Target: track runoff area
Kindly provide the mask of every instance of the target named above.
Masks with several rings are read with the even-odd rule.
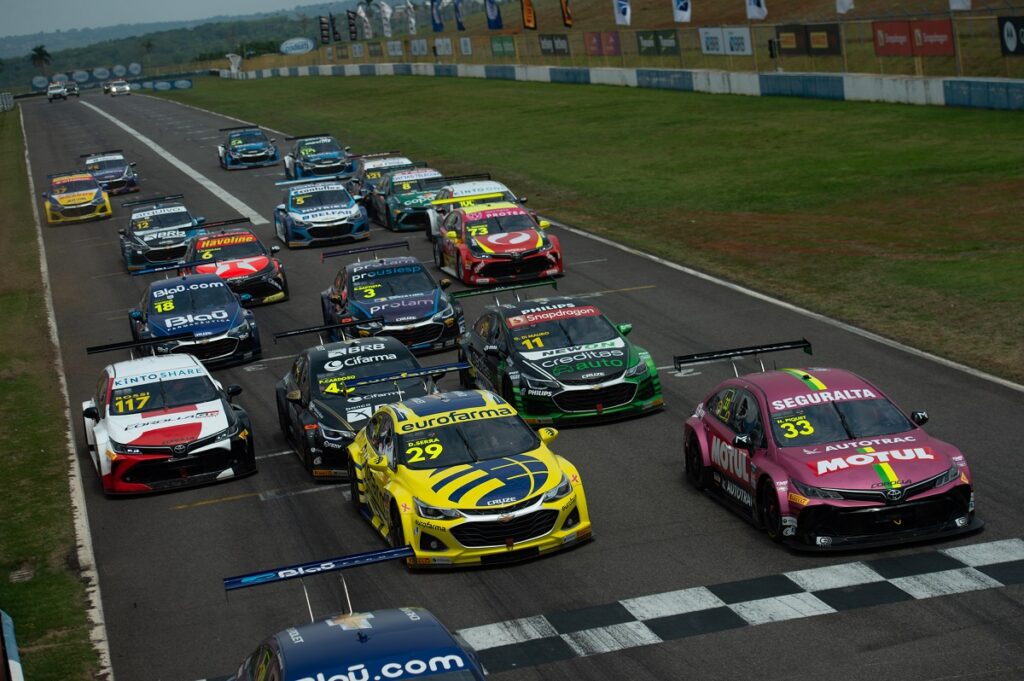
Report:
[[[588,296],[613,322],[633,324],[631,339],[651,352],[660,370],[667,409],[654,415],[610,424],[564,429],[552,448],[578,465],[586,488],[596,540],[576,550],[507,567],[413,574],[388,563],[321,575],[225,594],[223,578],[385,549],[382,540],[348,507],[347,487],[313,483],[278,430],[273,389],[310,338],[267,343],[260,361],[214,372],[219,381],[244,388],[237,400],[252,417],[259,474],[242,480],[162,495],[113,500],[103,497],[76,426],[85,497],[114,678],[200,679],[230,674],[263,638],[290,625],[344,611],[423,605],[466,639],[495,678],[680,678],[680,670],[742,679],[754,668],[775,676],[797,665],[803,675],[844,680],[883,660],[899,659],[903,679],[928,679],[958,673],[998,679],[1020,674],[1024,556],[1020,535],[1019,489],[1024,481],[1006,425],[1024,404],[1019,391],[888,345],[877,343],[831,322],[684,272],[556,225],[567,265],[557,293]],[[706,393],[732,372],[727,365],[708,365],[677,373],[671,366],[674,355],[802,337],[813,341],[815,366],[842,366],[877,382],[905,408],[929,410],[929,433],[961,446],[970,459],[986,533],[948,542],[850,555],[805,555],[785,551],[714,501],[687,488],[682,473],[682,423]],[[266,245],[274,242],[269,219],[283,192],[272,184],[284,178],[281,166],[227,173],[217,167],[216,147],[235,120],[148,97],[106,99],[87,95],[65,106],[26,103],[23,111],[33,178],[39,190],[48,174],[73,168],[80,153],[118,148],[138,164],[144,196],[182,193],[192,213],[213,220],[250,216]],[[84,356],[84,346],[125,340],[128,309],[137,305],[149,277],[128,277],[117,249],[117,229],[126,225],[126,212],[117,201],[113,220],[42,229],[73,416],[110,358]],[[332,282],[338,263],[321,264],[318,248],[278,253],[288,271],[291,301],[255,309],[264,335],[320,323],[319,294]],[[430,244],[416,233],[406,235],[414,255],[430,263]],[[488,300],[480,297],[465,300],[467,323],[475,320]],[[375,226],[368,244],[397,238]],[[451,352],[426,358],[424,365],[456,360]],[[557,205],[530,206],[557,219]],[[439,385],[450,390],[458,384],[448,376]],[[780,361],[807,363],[797,354]]]

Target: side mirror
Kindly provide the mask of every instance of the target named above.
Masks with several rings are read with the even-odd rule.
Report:
[[[196,226],[198,226],[202,225],[206,222],[206,218],[204,217],[196,217],[194,219]]]
[[[130,167],[134,167],[133,168],[137,166],[137,162],[131,162],[129,163]]]
[[[550,427],[544,427],[539,430],[539,435],[543,443],[547,444],[554,440],[559,434],[557,429]]]
[[[528,201],[528,197],[523,196],[525,197],[520,197],[517,199],[520,204],[526,204]]]
[[[46,198],[48,198],[49,194],[48,192],[41,192],[41,197]]]
[[[124,236],[126,236],[127,232],[125,228],[120,228],[118,231],[119,235]]]
[[[499,356],[499,350],[498,346],[493,344],[488,344],[490,345],[485,345],[483,350],[486,355],[495,356]]]
[[[737,434],[733,440],[733,444],[737,449],[752,450],[753,448],[753,441],[750,435],[744,434]]]
[[[247,293],[241,293],[240,298],[241,302],[245,303],[250,302],[253,298],[251,294]]]
[[[299,402],[301,399],[301,394],[300,390],[296,389],[287,392],[285,396],[288,401],[295,402]]]
[[[387,458],[378,455],[373,459],[367,459],[365,463],[371,470],[382,471],[388,468]]]
[[[456,231],[447,231],[446,234],[446,238],[450,239],[451,240],[455,240],[459,237]]]
[[[281,250],[281,246],[277,245],[273,245],[270,249],[271,253],[276,253],[280,251]]]
[[[340,304],[344,302],[344,299],[342,295],[335,291],[332,291],[328,296],[330,301]]]
[[[283,211],[282,212],[286,210],[286,206],[282,203],[283,204],[278,204],[275,209],[275,210],[279,211]]]
[[[84,417],[90,419],[94,421],[99,421],[99,416],[97,408],[95,406],[91,406],[84,409],[82,413]]]
[[[625,323],[621,324],[617,324],[616,329],[624,336],[628,335],[632,330],[632,325],[629,323]]]
[[[550,221],[546,220],[541,220],[540,219],[539,224],[540,229],[548,229],[551,225]]]
[[[131,309],[129,312],[129,316],[131,320],[138,321],[142,321],[142,312],[137,309]]]
[[[921,426],[928,422],[929,418],[927,412],[923,411],[916,411],[911,414],[911,419],[916,425]]]
[[[275,138],[270,138],[269,141],[270,143],[274,143],[278,140]]]
[[[344,149],[345,152],[347,152],[351,151],[351,146],[345,146]]]
[[[451,286],[452,282],[449,278],[444,278],[439,281],[439,284],[440,288],[445,289],[449,288]]]
[[[240,395],[243,391],[242,387],[236,384],[228,385],[225,391],[228,397],[234,397]]]

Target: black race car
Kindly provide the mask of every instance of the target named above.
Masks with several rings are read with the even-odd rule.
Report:
[[[339,270],[331,287],[320,293],[324,324],[355,323],[355,336],[385,335],[395,337],[414,351],[428,351],[454,347],[458,338],[465,330],[463,309],[445,291],[451,283],[448,279],[436,281],[425,266],[416,258],[405,256],[378,259],[347,264]],[[324,253],[323,258],[409,246],[407,241]],[[341,337],[336,333],[332,333],[332,341]]]
[[[123,202],[122,207],[133,207],[128,227],[119,230],[120,249],[127,269],[132,272],[156,266],[177,263],[185,254],[189,239],[202,231],[201,227],[205,222],[205,218],[192,216],[184,204],[179,202],[183,195],[177,194]]]
[[[285,178],[289,180],[312,178],[335,175],[351,172],[351,163],[348,153],[352,147],[342,147],[334,137],[326,133],[288,137],[285,141],[296,141],[293,150],[284,156]]]
[[[447,365],[423,368],[409,350],[396,339],[387,336],[356,339],[314,346],[305,350],[295,358],[290,370],[276,386],[276,401],[280,428],[311,475],[320,480],[348,478],[347,447],[375,410],[381,405],[429,394],[437,391],[434,381],[446,372],[464,365]],[[324,330],[324,326],[276,334],[276,338]]]

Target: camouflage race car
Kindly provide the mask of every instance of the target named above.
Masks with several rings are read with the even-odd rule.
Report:
[[[108,194],[114,195],[139,191],[138,178],[135,168],[136,163],[127,161],[120,149],[81,155],[85,162],[85,168],[99,183]]]
[[[280,159],[280,154],[274,143],[276,139],[268,138],[262,130],[254,126],[235,126],[237,127],[220,128],[221,132],[228,132],[225,142],[217,147],[219,165],[224,169],[229,170],[267,166],[276,164]]]
[[[296,141],[293,150],[284,156],[285,178],[289,180],[312,178],[348,173],[351,169],[351,161],[347,153],[351,147],[342,147],[334,137],[326,133],[288,137],[286,141]]]
[[[154,197],[121,203],[122,207],[133,208],[128,227],[119,230],[120,250],[127,269],[132,272],[155,266],[177,263],[185,254],[189,239],[200,233],[206,218],[192,216],[184,204],[179,202],[183,195],[173,195]]]
[[[649,353],[626,339],[632,328],[629,324],[613,325],[596,306],[585,300],[571,297],[554,297],[489,306],[459,342],[460,361],[469,362],[470,368],[460,374],[463,387],[487,388],[500,393],[531,426],[602,418],[622,418],[660,409],[665,405],[655,363]],[[460,298],[489,291],[453,293]]]
[[[47,224],[56,224],[68,222],[78,222],[112,217],[112,210],[108,194],[91,174],[84,172],[72,172],[50,175],[50,190],[42,193]]]

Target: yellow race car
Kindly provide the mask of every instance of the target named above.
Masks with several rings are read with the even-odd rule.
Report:
[[[48,224],[52,224],[108,218],[112,216],[112,210],[108,194],[91,174],[83,172],[75,172],[50,175],[50,190],[43,193],[45,213]]]
[[[349,476],[353,505],[393,547],[411,546],[416,556],[406,559],[409,567],[444,567],[503,563],[530,558],[590,540],[592,531],[583,486],[577,469],[568,461],[550,451],[546,445],[558,435],[553,427],[534,432],[518,415],[514,408],[493,392],[473,390],[434,394],[380,407],[349,447]]]

